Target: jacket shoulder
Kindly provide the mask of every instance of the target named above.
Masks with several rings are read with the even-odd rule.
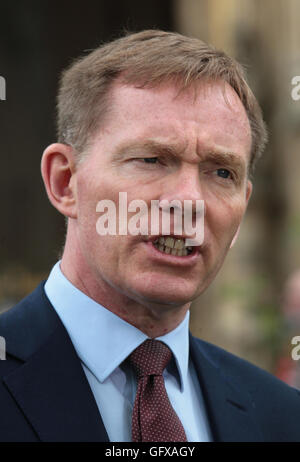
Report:
[[[45,281],[42,281],[35,290],[10,309],[0,315],[0,334],[4,339],[7,353],[20,359],[23,360],[32,354],[35,349],[42,345],[49,335],[56,328],[60,321],[55,311],[45,293],[44,288]]]
[[[248,396],[257,419],[260,423],[265,435],[265,441],[300,441],[299,425],[300,419],[300,390],[293,388],[276,377],[271,373],[219,347],[194,337],[193,336],[192,341],[194,349],[194,353],[205,357],[213,367],[217,369],[222,378],[239,392],[246,393]]]
[[[252,363],[220,347],[200,339],[193,337],[193,340],[197,346],[199,353],[204,354],[209,361],[219,368],[224,376],[233,379],[238,383],[243,382],[247,385],[247,389],[252,392],[258,389],[263,383],[277,387],[281,390],[285,390],[288,394],[290,392],[300,396],[300,391],[288,385],[276,377],[271,373]]]

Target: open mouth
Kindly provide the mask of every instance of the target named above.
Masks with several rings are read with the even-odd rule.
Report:
[[[179,238],[179,239],[168,236],[166,237],[162,236],[153,241],[153,243],[154,247],[161,252],[166,254],[183,257],[187,256],[193,253],[194,248],[192,247],[186,247],[185,244],[185,239],[183,239]]]

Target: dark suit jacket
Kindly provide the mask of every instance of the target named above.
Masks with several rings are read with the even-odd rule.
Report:
[[[91,390],[73,345],[64,327],[45,294],[42,282],[35,291],[13,308],[0,316],[0,335],[6,339],[7,358],[0,362],[0,441],[8,442],[13,441],[109,441],[108,437]],[[288,386],[268,373],[221,349],[191,336],[190,341],[190,353],[196,369],[203,392],[214,441],[300,441],[300,392]]]

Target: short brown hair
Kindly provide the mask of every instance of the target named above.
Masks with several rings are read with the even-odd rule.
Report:
[[[179,83],[182,89],[203,78],[212,79],[221,79],[231,85],[238,95],[245,108],[250,124],[252,135],[252,144],[249,170],[253,173],[254,166],[264,149],[267,139],[267,133],[260,107],[256,99],[246,81],[243,68],[238,62],[221,51],[197,39],[184,36],[178,33],[155,30],[147,30],[140,32],[126,35],[109,43],[102,45],[90,53],[78,59],[67,69],[62,74],[57,102],[58,116],[58,141],[73,146],[80,155],[87,147],[89,141],[98,128],[102,118],[108,112],[109,90],[111,84],[120,76],[123,83],[146,87],[156,86],[167,80],[172,79]]]

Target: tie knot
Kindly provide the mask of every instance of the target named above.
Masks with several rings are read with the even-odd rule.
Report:
[[[142,343],[139,347],[135,349],[129,357],[129,359],[138,377],[149,375],[162,375],[163,371],[169,362],[172,356],[170,349],[163,343],[159,341],[151,339],[147,339],[144,343]]]

